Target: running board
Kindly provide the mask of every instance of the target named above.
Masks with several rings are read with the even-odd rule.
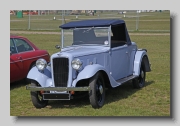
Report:
[[[139,76],[136,75],[132,75],[118,80],[115,81],[120,85],[135,78]]]

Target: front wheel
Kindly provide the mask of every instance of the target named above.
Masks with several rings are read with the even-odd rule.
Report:
[[[98,73],[93,76],[90,80],[89,84],[90,88],[89,95],[89,99],[92,106],[92,107],[96,109],[102,107],[104,105],[105,97],[105,86],[103,76],[99,71]]]
[[[32,91],[30,92],[33,105],[37,108],[45,108],[43,107],[47,106],[48,102],[48,100],[43,100],[42,93],[42,91]],[[38,83],[35,81],[31,81],[31,86],[38,86]]]

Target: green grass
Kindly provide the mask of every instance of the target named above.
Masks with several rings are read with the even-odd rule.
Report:
[[[90,104],[88,98],[81,99],[68,101],[50,101],[48,106],[44,108],[40,109],[36,109],[32,104],[29,91],[25,89],[26,82],[21,81],[11,84],[10,93],[10,115],[13,116],[170,116],[170,36],[148,36],[150,35],[144,36],[132,35],[130,39],[138,44],[138,48],[145,48],[148,50],[148,54],[151,65],[152,71],[146,74],[146,86],[140,90],[132,88],[132,84],[130,82],[116,88],[107,90],[106,95],[105,105],[100,109],[93,109]],[[41,49],[45,49],[51,54],[52,54],[58,51],[54,46],[60,43],[60,36],[51,34],[47,35],[39,34],[19,34],[26,37]]]

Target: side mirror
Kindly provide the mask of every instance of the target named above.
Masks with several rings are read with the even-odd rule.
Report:
[[[11,51],[10,50],[10,55],[12,55]]]
[[[58,45],[55,46],[56,49],[60,49],[61,47]]]

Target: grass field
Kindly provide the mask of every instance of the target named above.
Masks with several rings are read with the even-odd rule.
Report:
[[[10,85],[10,115],[13,116],[113,116],[150,116],[160,116],[158,117],[170,116],[171,111],[170,110],[171,105],[170,104],[171,101],[170,96],[170,35],[166,35],[165,33],[159,34],[154,33],[145,35],[141,34],[133,34],[130,36],[132,41],[136,42],[139,48],[145,48],[147,49],[152,71],[146,74],[146,83],[145,87],[139,90],[137,89],[133,89],[131,82],[129,82],[116,88],[107,90],[106,95],[105,105],[100,109],[93,109],[90,104],[88,98],[74,100],[68,101],[50,101],[48,106],[44,108],[40,109],[36,109],[32,104],[29,91],[25,89],[25,85],[29,84],[23,80]],[[60,35],[56,34],[26,34],[21,33],[17,35],[21,35],[26,37],[41,49],[45,49],[51,54],[52,54],[58,51],[55,47],[55,45],[60,44]],[[157,15],[143,17],[141,25],[142,29],[146,29],[152,27],[153,30],[158,30],[163,27],[165,31],[170,29],[169,18],[166,13],[161,15],[160,17],[158,12]],[[155,24],[149,20],[155,20],[160,24]],[[131,23],[132,18],[126,21]],[[21,24],[20,20],[17,26]],[[158,20],[165,20],[163,21],[157,21]],[[59,26],[58,22],[56,25]],[[148,22],[143,22],[146,20]]]
[[[149,57],[151,64],[152,71],[149,73],[147,73],[146,80],[146,85],[143,89],[139,90],[133,89],[130,82],[119,87],[114,89],[107,90],[106,101],[104,107],[98,110],[94,110],[91,106],[88,99],[83,99],[68,101],[50,101],[48,107],[41,109],[35,109],[31,102],[30,95],[29,91],[25,90],[25,86],[27,83],[23,81],[11,84],[10,99],[10,106],[11,116],[170,116],[170,36],[137,36],[133,35],[135,36],[131,36],[132,41],[137,42],[139,48],[147,48]],[[58,35],[28,34],[19,34],[28,38],[36,44],[39,48],[48,50],[51,54],[59,51],[54,48],[54,45],[59,44],[59,39],[60,39]]]

